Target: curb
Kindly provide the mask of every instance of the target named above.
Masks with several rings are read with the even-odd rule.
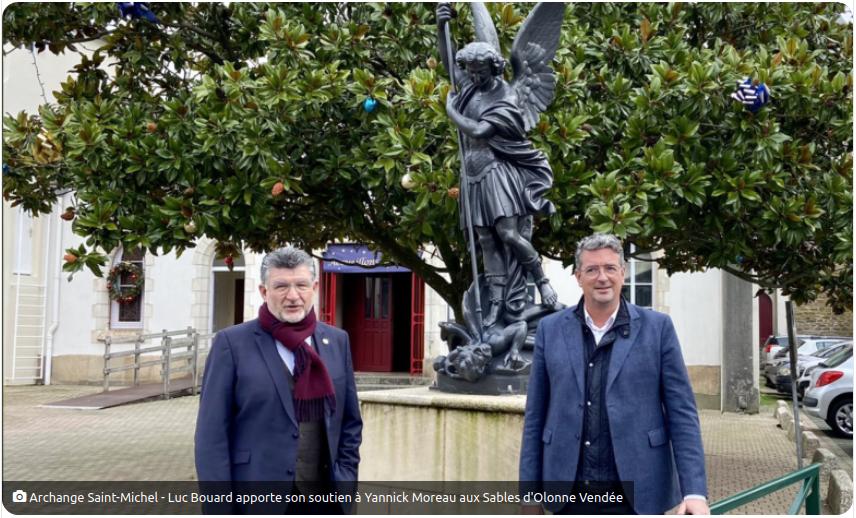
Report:
[[[821,463],[820,476],[820,486],[821,494],[827,495],[823,500],[832,514],[842,514],[851,507],[853,500],[853,482],[847,472],[842,469],[837,456],[827,449],[820,446],[819,438],[814,432],[805,430],[805,425],[811,423],[803,423],[801,415],[801,438],[803,455],[803,459],[810,459],[811,463]],[[773,417],[779,422],[779,427],[783,429],[792,442],[795,437],[795,424],[790,405],[786,401],[779,400],[773,411]]]
[[[841,469],[837,469],[830,472],[829,488],[826,501],[832,514],[843,514],[852,506],[853,498],[853,485],[847,472]]]

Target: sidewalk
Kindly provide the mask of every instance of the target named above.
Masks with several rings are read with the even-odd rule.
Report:
[[[194,480],[193,437],[199,396],[136,404],[101,410],[77,410],[37,407],[61,399],[99,392],[98,388],[87,386],[4,386],[3,417],[3,480]],[[795,448],[768,412],[755,415],[721,414],[717,411],[701,411],[701,423],[705,449],[710,497],[713,502],[787,473],[796,469]],[[780,514],[785,513],[798,488],[793,486],[745,506],[733,514]]]

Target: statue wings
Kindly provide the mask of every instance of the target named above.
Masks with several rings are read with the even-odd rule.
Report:
[[[517,103],[523,115],[525,130],[528,131],[538,123],[540,113],[544,111],[552,101],[555,93],[555,73],[550,65],[558,47],[565,8],[565,3],[540,2],[531,10],[514,40],[511,51],[511,61],[513,76],[511,86],[517,97]],[[491,16],[483,2],[474,2],[470,4],[476,40],[490,44],[501,54],[499,40]],[[462,88],[467,86],[470,82],[464,70],[459,68],[455,75],[456,81]]]
[[[538,123],[540,113],[544,111],[553,100],[555,89],[555,73],[550,65],[554,57],[559,44],[561,28],[565,9],[565,3],[541,2],[534,7],[524,22],[513,43],[511,53],[511,61],[514,77],[511,85],[517,95],[518,105],[523,113],[525,128],[528,131]]]
[[[541,2],[532,9],[515,38],[511,51],[511,62],[514,78],[511,85],[517,96],[517,103],[523,113],[526,132],[537,124],[540,115],[552,102],[555,90],[555,74],[550,65],[558,47],[565,8],[564,3]],[[474,2],[471,6],[476,40],[488,43],[501,52],[496,31],[489,13],[482,2]]]

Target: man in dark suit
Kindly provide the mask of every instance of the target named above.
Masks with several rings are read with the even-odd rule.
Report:
[[[538,328],[528,389],[519,473],[522,493],[545,491],[555,494],[558,482],[578,493],[592,487],[622,495],[621,500],[589,506],[559,501],[544,504],[553,513],[661,514],[679,504],[678,514],[709,514],[703,449],[697,410],[677,336],[669,316],[627,303],[621,295],[625,272],[622,244],[614,235],[595,234],[580,241],[576,251],[575,276],[584,293],[578,305],[544,318]],[[524,506],[525,513],[543,512],[541,506]]]
[[[217,332],[206,363],[195,437],[195,461],[199,480],[253,488],[245,482],[279,482],[278,490],[292,491],[288,498],[295,502],[322,487],[337,488],[357,480],[362,425],[347,333],[316,320],[312,303],[318,287],[312,257],[300,250],[288,246],[267,254],[262,262],[260,293],[265,302],[260,309],[259,318]],[[323,507],[291,503],[272,510],[293,513],[323,512],[327,514],[349,510],[338,505]],[[248,509],[220,507],[220,511],[234,512]],[[208,484],[209,489],[225,486]]]

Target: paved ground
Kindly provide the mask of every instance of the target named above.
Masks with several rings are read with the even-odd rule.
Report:
[[[3,404],[3,480],[194,480],[193,437],[198,398],[189,396],[165,401],[154,401],[101,410],[79,410],[38,407],[45,403],[96,392],[97,388],[76,386],[4,387]],[[755,415],[720,414],[716,411],[702,411],[701,418],[711,500],[716,501],[796,469],[794,447],[768,411]],[[750,504],[740,510],[743,514],[783,514],[797,490],[793,487]]]

